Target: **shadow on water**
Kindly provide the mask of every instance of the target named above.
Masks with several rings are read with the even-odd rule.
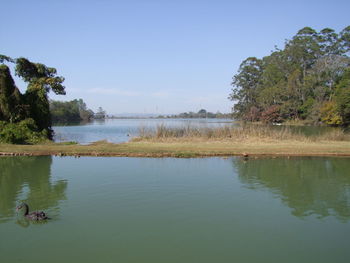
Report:
[[[304,218],[311,215],[315,215],[319,218],[323,218],[329,216],[333,216],[344,223],[350,220],[350,186],[349,159],[337,158],[304,158],[288,159],[284,158],[270,159],[251,159],[247,160],[236,158],[233,159],[233,165],[237,172],[240,180],[247,189],[258,190],[267,190],[274,194],[276,197],[281,199],[284,204],[291,208],[291,212],[295,217]]]
[[[51,175],[52,156],[46,156],[44,157],[0,157],[0,223],[7,221],[16,215],[15,209],[19,202],[24,201],[29,204],[31,210],[43,210],[50,213],[50,217],[54,217],[59,213],[59,200],[65,200],[66,198],[65,192],[67,187],[67,181],[63,180],[52,182]],[[27,226],[28,222],[22,221],[25,220],[21,218],[16,222],[22,226]]]

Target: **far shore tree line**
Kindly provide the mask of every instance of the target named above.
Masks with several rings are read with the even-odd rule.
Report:
[[[222,113],[218,112],[214,113],[204,110],[206,109],[202,109],[197,112],[184,112],[179,114],[171,115],[160,115],[156,118],[183,118],[185,119],[190,118],[231,118],[233,114],[229,113]]]
[[[106,111],[103,110],[102,107],[99,107],[96,113],[89,109],[87,107],[86,103],[81,99],[77,99],[70,101],[60,101],[50,100],[50,109],[52,121],[54,123],[62,123],[83,122],[87,122],[93,119],[105,119],[107,115],[106,116]]]
[[[346,26],[339,34],[332,29],[328,28],[323,29],[319,32],[309,27],[302,28],[292,39],[286,41],[283,49],[276,48],[271,54],[263,58],[249,57],[242,62],[237,73],[233,78],[233,88],[229,98],[234,102],[233,113],[235,118],[247,121],[260,121],[268,123],[279,123],[289,121],[299,121],[309,124],[341,125],[348,126],[350,121],[350,26]]]

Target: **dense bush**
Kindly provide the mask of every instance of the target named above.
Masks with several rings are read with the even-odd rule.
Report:
[[[337,108],[339,114],[342,120],[342,123],[346,125],[350,125],[350,67],[344,74],[339,82],[337,86],[336,98]]]
[[[328,101],[330,102],[325,102],[320,112],[321,114],[321,121],[326,124],[331,125],[338,125],[342,124],[342,120],[341,117],[338,112],[336,103],[333,101]]]
[[[0,141],[8,143],[32,143],[42,140],[43,138],[52,139],[53,133],[51,127],[51,119],[48,96],[48,92],[52,91],[56,94],[65,94],[65,88],[62,84],[64,80],[62,76],[57,76],[57,72],[55,68],[51,68],[39,63],[34,63],[24,58],[18,58],[14,59],[0,54],[0,119],[1,123],[0,132]],[[16,86],[11,74],[10,69],[6,64],[14,64],[15,74],[27,83],[27,89],[23,95]]]
[[[24,120],[17,123],[11,123],[0,121],[0,143],[25,144],[33,144],[47,140],[48,135],[46,130],[39,131],[33,119],[28,118]]]

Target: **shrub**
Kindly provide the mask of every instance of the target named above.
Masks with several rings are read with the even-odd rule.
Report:
[[[341,80],[337,86],[336,98],[337,106],[338,111],[344,125],[350,125],[350,68],[348,68],[344,73]]]
[[[0,123],[0,142],[4,143],[19,144],[32,144],[37,143],[43,141],[47,139],[48,135],[46,130],[39,131],[33,119],[26,119],[17,123],[9,123],[2,121]]]
[[[266,123],[277,123],[282,122],[282,120],[280,110],[280,106],[276,105],[274,105],[269,107],[264,111],[262,112],[261,116],[261,120]]]
[[[298,112],[300,116],[302,119],[306,119],[310,114],[312,109],[315,102],[313,98],[309,97],[298,109]]]
[[[321,117],[321,121],[326,124],[331,125],[341,125],[342,123],[342,119],[338,112],[336,103],[334,101],[330,101],[325,103],[324,103],[320,111]]]

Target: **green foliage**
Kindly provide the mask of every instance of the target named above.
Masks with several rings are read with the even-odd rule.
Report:
[[[298,112],[299,116],[303,119],[306,119],[309,115],[315,100],[311,97],[308,97],[306,101],[298,108]]]
[[[262,67],[263,61],[254,57],[250,57],[245,60],[241,64],[239,69],[239,73],[233,77],[232,85],[242,88],[237,89],[233,89],[233,91],[230,95],[230,99],[237,102],[234,106],[234,113],[235,117],[242,118],[245,114],[251,107],[256,105],[256,103],[261,84]]]
[[[5,64],[0,65],[0,120],[15,125],[3,127],[5,130],[1,131],[5,139],[1,139],[9,142],[20,143],[36,141],[34,134],[29,134],[29,129],[33,132],[38,132],[37,138],[41,138],[44,134],[48,139],[52,139],[51,120],[48,97],[48,92],[52,90],[55,94],[65,94],[64,86],[62,85],[64,78],[56,75],[57,72],[55,68],[51,68],[39,63],[34,63],[24,58],[13,59],[4,55],[0,55],[0,63],[15,63],[15,69],[16,75],[22,78],[28,85],[25,94],[21,94],[15,85],[9,69]],[[32,130],[20,123],[26,119],[33,119],[36,128]],[[18,127],[19,131],[14,131],[15,127]],[[21,137],[20,132],[26,133]]]
[[[231,118],[231,115],[229,114],[224,114],[219,112],[215,113],[209,112],[204,109],[202,109],[197,112],[186,112],[175,115],[160,116],[157,118],[161,117],[162,118],[166,117],[167,118]]]
[[[16,61],[16,66],[15,70],[17,75],[30,84],[36,89],[41,88],[48,92],[51,90],[56,94],[65,95],[65,88],[62,84],[65,78],[57,76],[56,75],[57,72],[55,68],[51,68],[39,63],[33,63],[28,60],[24,58],[17,58]]]
[[[16,123],[11,123],[0,121],[0,142],[4,143],[21,144],[33,144],[47,140],[48,135],[46,130],[39,131],[33,119],[26,119]]]
[[[64,102],[51,100],[50,103],[50,109],[53,123],[54,122],[67,123],[72,122],[83,121],[87,121],[93,118],[94,114],[92,110],[88,109],[87,109],[86,105],[82,99],[76,100],[69,101]]]
[[[287,40],[283,49],[277,49],[268,56],[261,59],[250,57],[243,61],[237,73],[233,78],[233,88],[229,98],[234,102],[233,113],[236,118],[249,121],[280,122],[302,119],[316,124],[321,120],[324,124],[337,125],[350,124],[349,107],[350,99],[346,69],[350,66],[350,59],[348,55],[350,48],[350,25],[338,34],[332,29],[326,28],[318,32],[309,27],[302,28],[291,40]],[[332,104],[327,103],[332,100]],[[327,110],[331,111],[328,115]]]
[[[14,62],[14,60],[10,57],[0,54],[0,63],[9,62],[15,63]]]
[[[338,111],[344,125],[350,125],[350,68],[348,68],[343,75],[337,86],[336,98],[337,106]]]
[[[320,112],[321,114],[321,121],[329,125],[338,125],[342,124],[342,120],[341,117],[338,112],[336,103],[333,101],[328,101],[330,102],[325,102]]]
[[[343,48],[344,53],[350,51],[350,26],[345,27],[340,33],[340,34],[341,43],[340,43],[342,50]]]
[[[16,122],[17,121],[23,119],[24,115],[25,115],[24,110],[24,106],[22,102],[23,98],[15,84],[10,72],[9,68],[5,65],[0,65],[0,121]]]
[[[29,116],[34,119],[36,124],[40,130],[46,129],[48,132],[50,140],[52,136],[51,123],[51,118],[48,99],[46,91],[38,85],[34,84],[29,84],[27,90],[25,94],[25,103],[30,106],[29,110],[30,112]]]

